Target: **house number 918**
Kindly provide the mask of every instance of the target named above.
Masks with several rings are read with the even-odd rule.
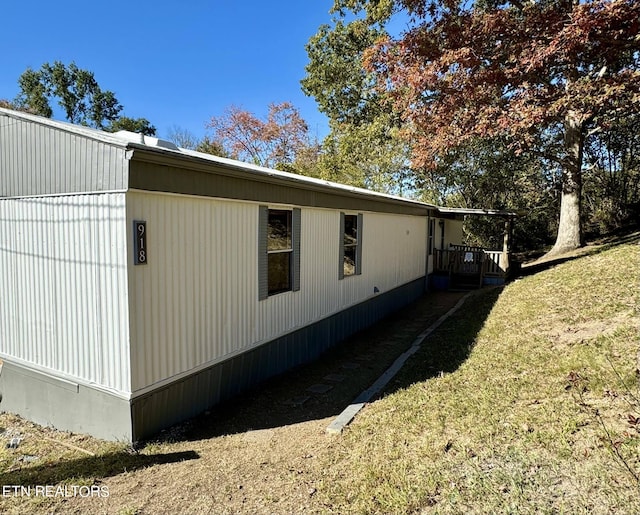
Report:
[[[147,247],[147,242],[146,221],[134,221],[134,264],[137,265],[147,264],[148,260]]]

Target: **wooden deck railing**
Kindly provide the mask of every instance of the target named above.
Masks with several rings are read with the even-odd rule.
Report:
[[[494,250],[486,250],[479,247],[456,245],[451,245],[449,249],[434,249],[433,272],[441,275],[446,274],[452,279],[477,281],[479,287],[485,282],[485,278],[499,279],[505,279],[508,272],[508,258],[502,251]]]
[[[505,277],[509,270],[503,270],[501,263],[504,259],[503,252],[495,250],[485,250],[485,264],[484,275],[486,276]]]
[[[481,252],[485,250],[483,247],[466,245],[458,245],[450,244],[449,246],[449,250],[466,251],[470,251]]]

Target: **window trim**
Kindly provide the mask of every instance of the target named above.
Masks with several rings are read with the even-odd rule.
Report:
[[[270,206],[260,205],[258,211],[258,296],[259,300],[264,300],[275,295],[288,292],[300,290],[300,274],[301,254],[300,250],[301,230],[301,208],[278,207],[268,208]],[[287,211],[291,212],[291,249],[268,250],[269,211]],[[290,253],[289,269],[290,277],[290,288],[273,292],[269,292],[269,254],[286,253]]]

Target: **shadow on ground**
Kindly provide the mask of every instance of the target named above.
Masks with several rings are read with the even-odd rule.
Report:
[[[533,275],[558,265],[564,263],[587,256],[596,255],[621,245],[636,242],[640,242],[640,232],[635,232],[619,236],[614,236],[605,238],[594,244],[583,247],[569,254],[560,256],[547,258],[543,256],[532,262],[522,264],[519,269],[517,275],[521,277]]]
[[[156,439],[163,440],[197,440],[261,429],[266,429],[337,416],[364,390],[370,387],[413,343],[416,337],[456,304],[467,292],[439,292],[427,294],[399,312],[346,340],[314,362],[297,368],[264,383],[259,387],[214,408],[200,416],[162,432]],[[429,378],[435,374],[453,371],[467,358],[470,346],[440,348],[435,333],[426,343],[428,350],[421,366],[411,366],[412,376],[402,375],[402,382],[393,381],[394,388]],[[476,291],[471,298],[481,298],[485,310],[479,311],[464,304],[456,314],[454,320],[445,322],[438,331],[465,331],[461,338],[473,340],[473,333],[478,331],[502,289]]]
[[[425,339],[420,348],[390,382],[384,390],[383,395],[389,395],[396,391],[441,375],[454,372],[466,361],[474,347],[476,338],[503,290],[503,286],[481,290],[472,294],[455,314]]]
[[[145,455],[132,452],[122,451],[109,453],[98,456],[91,456],[31,467],[0,473],[0,485],[18,485],[25,487],[43,485],[54,485],[71,479],[86,478],[105,478],[121,474],[124,470],[129,472],[155,465],[173,463],[197,459],[201,457],[194,451],[177,452],[162,454]]]

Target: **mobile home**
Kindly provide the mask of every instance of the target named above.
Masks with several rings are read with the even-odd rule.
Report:
[[[433,266],[433,249],[461,240],[460,221],[428,204],[268,169],[182,149],[168,142],[131,133],[112,134],[0,108],[0,410],[17,413],[39,423],[109,439],[137,441],[289,368],[313,359],[334,344],[417,298],[424,292]]]

